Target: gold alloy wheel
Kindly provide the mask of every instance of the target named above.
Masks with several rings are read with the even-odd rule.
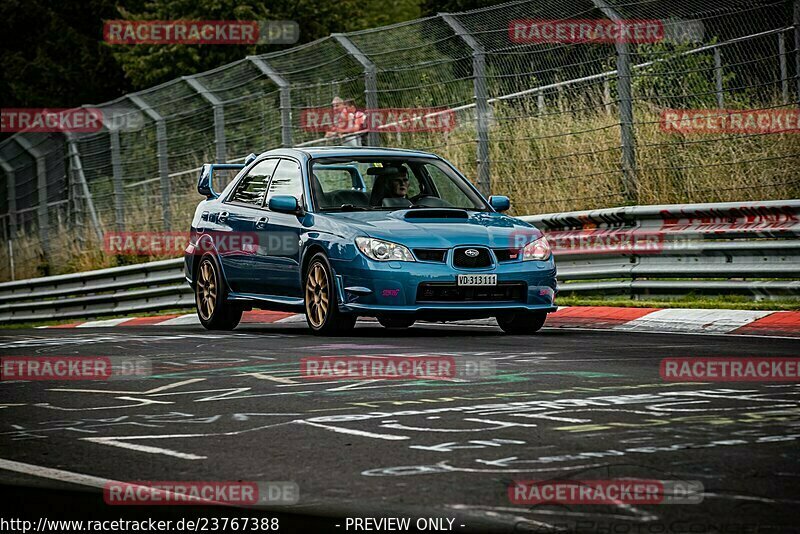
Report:
[[[312,265],[306,280],[305,298],[306,312],[310,322],[314,328],[320,328],[324,323],[327,316],[329,304],[329,287],[327,274],[321,263],[317,262]]]
[[[210,261],[205,261],[200,265],[196,294],[198,311],[202,319],[206,321],[210,320],[216,307],[217,291],[215,269],[213,265]]]

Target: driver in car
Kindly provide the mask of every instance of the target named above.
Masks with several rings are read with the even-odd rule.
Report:
[[[403,198],[407,198],[409,182],[409,178],[407,172],[407,168],[402,165],[395,167],[398,173],[389,177],[388,191],[386,197]]]

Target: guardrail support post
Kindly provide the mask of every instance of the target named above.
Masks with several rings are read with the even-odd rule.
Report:
[[[17,218],[16,211],[16,192],[15,173],[13,167],[6,161],[0,158],[0,167],[6,175],[7,183],[9,226],[9,234],[12,239],[16,236],[16,222]]]
[[[489,108],[485,72],[485,48],[464,27],[457,18],[451,14],[441,13],[439,15],[451,28],[470,48],[473,54],[473,77],[474,95],[476,107],[477,155],[478,187],[484,195],[492,194],[489,154]]]
[[[282,147],[292,147],[292,137],[291,90],[290,83],[275,70],[264,60],[256,56],[247,56],[247,59],[251,62],[274,83],[278,86],[279,90],[281,119]]]
[[[349,38],[342,34],[332,34],[332,37],[357,61],[361,64],[364,69],[365,83],[365,95],[366,107],[369,111],[378,109],[377,90],[377,74],[375,65]],[[380,141],[379,132],[370,130],[367,135],[367,144],[370,146],[380,146]]]
[[[67,134],[70,164],[77,175],[79,184],[89,212],[90,218],[99,242],[103,242],[103,235],[94,205],[91,193],[88,186],[83,169],[78,146],[73,134]]]
[[[227,158],[226,147],[224,108],[224,103],[199,81],[195,77],[189,76],[185,76],[181,78],[213,107],[216,155],[217,163],[225,163]]]
[[[782,98],[782,104],[789,104],[789,81],[786,48],[786,37],[784,33],[779,33],[777,37],[778,39],[778,49],[779,61]]]
[[[617,41],[615,45],[617,56],[616,60],[617,68],[620,125],[621,135],[623,186],[628,201],[634,204],[638,201],[638,190],[635,149],[635,139],[633,127],[633,110],[630,56],[628,43]],[[624,19],[604,0],[592,0],[595,6],[607,17],[616,22],[620,22]]]
[[[163,230],[168,232],[171,228],[170,184],[169,177],[168,156],[167,133],[166,123],[163,117],[150,106],[139,96],[131,93],[128,97],[132,102],[155,122],[156,128],[157,150],[162,206]]]
[[[120,133],[118,129],[114,129],[110,131],[112,169],[116,226],[118,232],[124,231],[125,226],[123,175],[123,170],[121,160],[121,152]]]
[[[715,66],[714,70],[715,74],[716,98],[718,110],[724,108],[723,72],[722,61],[722,55],[719,47],[714,47],[714,60]]]
[[[797,93],[796,94],[796,102],[800,107],[800,0],[794,0],[793,20],[794,32],[795,54],[795,76]]]
[[[24,137],[20,135],[12,137],[23,150],[31,156],[35,161],[37,173],[37,191],[38,195],[37,214],[39,236],[46,261],[50,259],[49,226],[49,219],[46,165],[45,155],[37,149]]]

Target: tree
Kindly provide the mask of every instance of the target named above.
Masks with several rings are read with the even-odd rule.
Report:
[[[325,37],[332,33],[364,29],[419,17],[419,0],[400,0],[390,5],[377,0],[277,0],[267,3],[257,0],[155,0],[145,4],[144,8],[138,11],[121,9],[121,18],[128,20],[295,20],[300,26],[300,44]],[[250,54],[262,53],[289,48],[294,45],[198,45],[171,44],[167,45],[108,45],[136,90],[168,81],[178,76],[198,73],[240,59]]]
[[[109,100],[122,94],[129,88],[121,68],[108,49],[102,45],[102,19],[115,17],[115,0],[90,0],[83,2],[48,2],[44,0],[4,0],[0,5],[0,30],[3,40],[3,49],[0,55],[0,100],[4,107],[69,107]]]

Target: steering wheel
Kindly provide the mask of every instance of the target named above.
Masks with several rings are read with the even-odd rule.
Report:
[[[425,193],[420,193],[408,199],[414,204],[417,204],[419,200],[423,199],[424,198],[430,198],[428,197],[439,198],[432,195]]]

